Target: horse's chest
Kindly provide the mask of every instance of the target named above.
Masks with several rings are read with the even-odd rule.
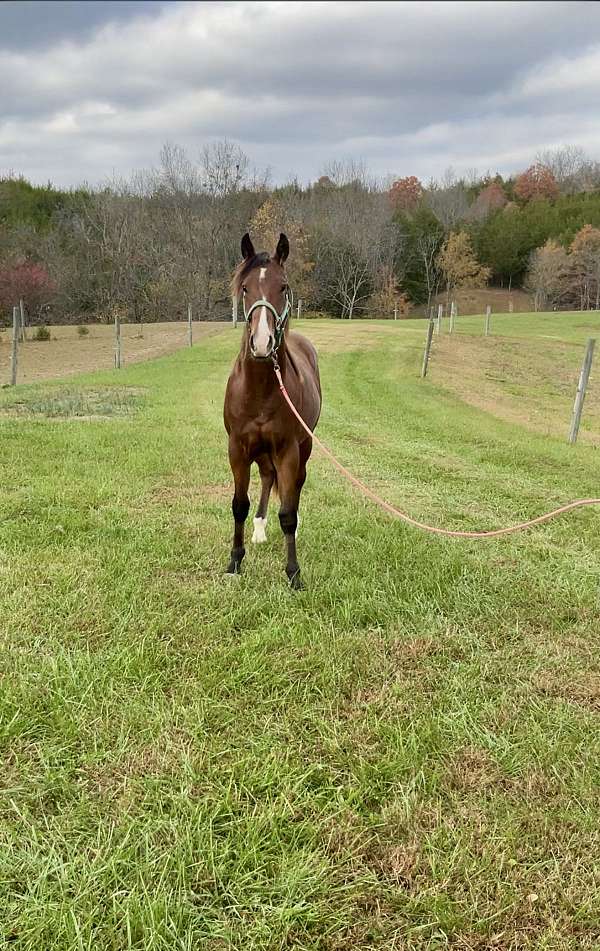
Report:
[[[250,450],[258,451],[262,451],[270,449],[277,443],[280,436],[280,427],[272,414],[262,413],[252,419],[245,428],[245,436]]]

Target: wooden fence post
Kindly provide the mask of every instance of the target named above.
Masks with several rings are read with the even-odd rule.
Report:
[[[17,379],[18,350],[19,330],[19,308],[16,306],[13,307],[13,331],[12,338],[11,361],[11,385],[16,385]]]
[[[237,322],[238,316],[237,318],[238,308],[238,298],[234,295],[232,298],[232,321],[234,328],[237,326]]]
[[[427,374],[429,360],[432,340],[434,329],[434,319],[429,319],[426,342],[424,353],[421,372],[421,377],[425,378]]]
[[[585,397],[594,355],[595,341],[594,337],[587,340],[588,341],[580,375],[573,410],[571,425],[569,435],[569,443],[574,444],[577,439],[583,407]]]
[[[192,307],[191,303],[188,303],[188,343],[191,348],[193,345],[193,336],[192,313]]]
[[[451,306],[450,314],[449,333],[453,333],[454,329],[454,325],[456,313],[456,305],[454,301],[452,301]]]
[[[443,312],[443,304],[438,304],[437,318],[436,327],[436,333],[440,335],[442,322]]]
[[[297,319],[300,319],[302,306],[302,300],[298,298],[297,309]]]
[[[20,298],[19,306],[20,310],[20,334],[19,336],[20,342],[25,342],[26,338],[25,327],[25,318],[24,303],[22,298]]]
[[[397,320],[397,316],[398,310],[397,304],[395,304],[394,307],[394,318],[395,322]]]
[[[115,368],[120,369],[121,367],[121,326],[120,317],[117,313],[115,316]]]
[[[490,332],[491,310],[491,305],[488,304],[486,307],[485,324],[485,335],[488,336]]]

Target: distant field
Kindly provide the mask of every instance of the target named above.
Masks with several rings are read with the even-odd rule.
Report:
[[[298,552],[307,588],[296,595],[287,589],[277,513],[270,513],[267,545],[249,549],[241,578],[223,578],[231,537],[230,480],[221,412],[225,382],[243,331],[228,328],[156,361],[0,392],[0,946],[25,951],[442,951],[595,951],[600,945],[600,512],[588,508],[521,535],[485,542],[459,542],[422,534],[390,519],[355,493],[322,458],[312,459],[302,509]],[[320,351],[325,406],[318,432],[344,463],[391,502],[434,524],[463,528],[499,527],[540,513],[571,498],[600,495],[596,370],[581,444],[567,447],[563,427],[568,385],[586,338],[600,328],[597,314],[496,317],[493,330],[504,338],[481,341],[482,319],[460,319],[455,339],[436,338],[428,380],[419,377],[426,322],[303,322]],[[550,415],[533,415],[547,401]]]
[[[504,312],[509,310],[509,301],[512,301],[514,313],[525,313],[531,311],[534,305],[532,297],[521,289],[511,289],[510,294],[507,288],[488,287],[468,289],[459,289],[452,294],[452,298],[456,301],[460,315],[485,313],[486,305],[490,305],[493,311]],[[435,299],[435,304],[440,303],[446,305],[447,297],[445,293],[440,293]]]
[[[18,382],[28,383],[114,367],[114,326],[94,324],[89,326],[89,336],[78,337],[76,326],[54,326],[50,328],[52,336],[51,341],[37,342],[30,339],[20,348]],[[172,352],[187,344],[187,323],[164,322],[145,324],[141,329],[138,325],[122,324],[122,343],[124,364],[149,360]],[[12,330],[0,334],[0,386],[10,380],[10,341]],[[214,332],[222,326],[215,323],[195,323],[194,335],[198,338]],[[31,338],[33,330],[29,329],[27,335]]]
[[[574,398],[587,340],[592,336],[598,340],[579,439],[600,445],[600,314],[595,312],[575,312],[568,314],[540,314],[492,315],[492,336],[483,337],[484,319],[471,317],[458,318],[453,336],[448,333],[449,321],[444,321],[442,334],[435,338],[433,355],[430,365],[430,378],[468,403],[486,410],[501,418],[515,422],[540,432],[565,438],[568,432]]]

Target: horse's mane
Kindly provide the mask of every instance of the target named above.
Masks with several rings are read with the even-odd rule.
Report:
[[[235,296],[239,296],[243,284],[246,277],[254,268],[266,266],[271,260],[270,255],[266,252],[259,252],[249,258],[243,260],[236,268],[233,275],[231,284],[232,294]]]

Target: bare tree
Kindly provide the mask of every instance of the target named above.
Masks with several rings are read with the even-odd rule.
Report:
[[[313,202],[307,210],[308,229],[311,234],[315,260],[314,282],[323,301],[333,303],[343,316],[351,318],[366,305],[366,301],[381,284],[393,266],[397,250],[398,233],[391,225],[391,209],[385,193],[353,177],[349,181],[336,187],[320,188],[312,193]],[[354,175],[356,166],[349,173],[347,164],[345,174],[338,173],[338,178]],[[335,174],[337,169],[330,167],[329,171]]]
[[[566,250],[555,241],[549,239],[544,246],[535,250],[531,255],[526,280],[526,288],[534,294],[535,311],[556,308],[565,298],[568,294],[570,289],[570,264]]]
[[[580,309],[600,309],[600,229],[585,224],[575,236],[570,248],[571,275],[573,288],[577,296]]]
[[[441,237],[438,232],[431,230],[427,231],[421,230],[414,241],[415,253],[422,268],[427,292],[427,314],[433,299],[438,291],[441,278],[441,273],[438,263],[438,256],[441,245]]]
[[[564,145],[556,148],[540,150],[536,155],[535,160],[536,164],[546,167],[551,171],[562,193],[573,193],[579,190],[579,180],[580,174],[586,163],[587,159],[583,149],[577,146],[569,145]]]
[[[452,168],[448,168],[439,182],[433,180],[425,191],[425,201],[445,230],[450,230],[466,217],[470,206],[468,192],[463,180],[457,178]]]

